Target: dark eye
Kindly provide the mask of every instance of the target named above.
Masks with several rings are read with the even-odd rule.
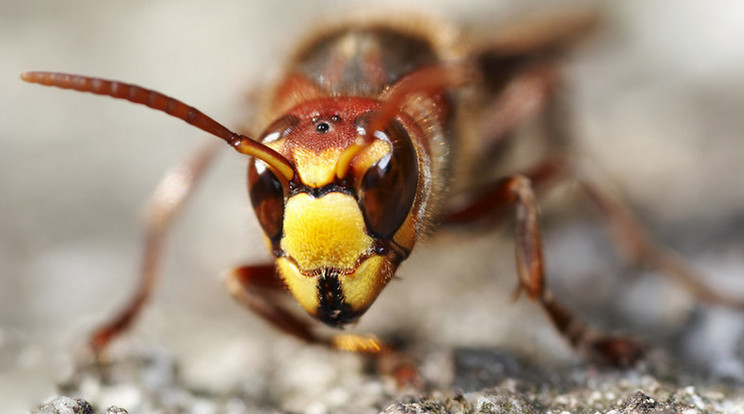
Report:
[[[281,236],[283,224],[284,202],[284,190],[282,184],[276,176],[263,162],[254,159],[250,162],[248,174],[249,192],[252,205],[261,226],[266,234],[273,242],[277,242]],[[289,115],[280,118],[269,126],[263,135],[261,141],[267,143],[283,138],[292,131],[299,122],[297,117]]]
[[[274,173],[261,161],[252,160],[249,166],[248,178],[250,199],[256,215],[266,235],[273,241],[278,241],[281,235],[283,222],[284,202],[284,191],[281,183]]]
[[[418,168],[416,153],[408,133],[398,121],[392,119],[385,131],[379,131],[375,133],[375,138],[388,140],[392,147],[392,152],[387,154],[369,168],[362,179],[361,186],[360,201],[368,230],[378,237],[391,239],[407,217],[415,197],[418,179]],[[356,121],[358,129],[363,129],[371,120],[374,114],[361,115]]]

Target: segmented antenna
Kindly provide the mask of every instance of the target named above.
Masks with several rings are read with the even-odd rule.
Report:
[[[144,105],[156,110],[161,111],[184,121],[224,140],[239,152],[257,158],[264,162],[288,181],[294,177],[295,171],[291,164],[280,154],[272,149],[245,136],[233,132],[224,126],[195,108],[159,92],[131,84],[115,81],[85,76],[52,72],[30,71],[21,74],[21,79],[27,82],[113,97]]]

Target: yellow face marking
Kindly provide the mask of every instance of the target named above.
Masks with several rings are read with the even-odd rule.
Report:
[[[385,257],[375,255],[364,261],[354,273],[340,277],[341,286],[343,291],[346,303],[356,311],[364,310],[368,308],[376,298],[389,279],[389,276],[385,270]]]
[[[277,259],[276,263],[279,272],[290,291],[303,308],[311,315],[315,315],[319,304],[317,285],[317,278],[304,276],[292,261],[283,257]]]
[[[336,269],[341,271],[337,273],[345,302],[355,311],[364,311],[370,306],[390,278],[392,272],[386,257],[374,255],[359,263],[360,257],[368,255],[374,240],[365,233],[365,226],[362,214],[354,197],[346,194],[332,192],[318,199],[304,192],[296,195],[287,200],[284,222],[284,236],[281,241],[281,246],[288,257],[281,257],[277,259],[278,270],[289,289],[304,309],[311,315],[316,315],[319,306],[318,289],[318,273],[313,272],[322,269]]]
[[[341,148],[331,148],[319,154],[309,150],[299,147],[294,150],[293,154],[296,168],[303,183],[312,187],[321,187],[331,183],[334,179],[336,163],[341,152]]]
[[[318,199],[306,193],[295,194],[286,201],[284,222],[284,235],[281,241],[281,247],[297,264],[300,271],[305,272],[323,268],[352,269],[360,256],[372,248],[373,239],[365,233],[364,219],[355,198],[346,194],[332,192]]]

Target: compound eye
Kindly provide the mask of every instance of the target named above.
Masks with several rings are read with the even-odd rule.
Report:
[[[418,178],[418,166],[416,153],[408,133],[398,121],[392,119],[384,131],[374,131],[374,138],[388,141],[392,150],[369,168],[362,178],[360,196],[360,202],[368,230],[374,235],[381,238],[390,239],[404,222],[412,206],[416,193]],[[357,127],[361,132],[375,114],[370,113],[360,116],[357,120]]]
[[[284,188],[275,174],[262,161],[253,159],[249,165],[248,178],[250,199],[257,217],[267,237],[275,242],[279,240],[281,236],[283,225],[284,201]],[[292,115],[287,115],[272,123],[262,136],[261,141],[266,144],[283,138],[291,132],[299,122],[298,118]]]
[[[248,178],[249,186],[249,193],[252,205],[260,224],[268,238],[273,241],[277,241],[280,239],[283,225],[284,201],[284,191],[281,183],[275,174],[260,160],[252,160],[249,166]]]

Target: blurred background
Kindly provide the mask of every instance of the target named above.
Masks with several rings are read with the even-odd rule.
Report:
[[[239,126],[248,110],[248,95],[281,71],[284,58],[307,29],[347,11],[369,7],[368,1],[0,1],[0,412],[20,412],[54,394],[54,384],[69,370],[69,357],[99,321],[119,309],[135,287],[141,241],[141,207],[165,170],[182,159],[205,135],[184,123],[142,107],[88,95],[21,83],[17,75],[26,69],[72,72],[143,84],[192,104],[225,125]],[[567,67],[578,157],[598,167],[626,197],[658,240],[680,251],[710,278],[707,283],[744,298],[744,3],[733,1],[706,3],[693,0],[564,2],[470,0],[404,1],[404,9],[434,12],[455,22],[477,22],[483,29],[531,11],[596,7],[605,17],[595,38],[574,54]],[[232,266],[269,260],[245,192],[245,160],[226,148],[171,236],[163,278],[151,305],[127,341],[158,343],[181,359],[185,380],[211,387],[231,387],[231,376],[273,374],[299,370],[292,362],[306,350],[234,304],[224,289],[219,274]],[[360,331],[407,332],[429,339],[434,346],[504,346],[547,360],[574,361],[576,357],[544,321],[542,314],[524,300],[512,305],[508,298],[515,281],[510,236],[454,234],[432,238],[400,270],[401,280],[391,284],[357,327]],[[683,332],[681,345],[708,372],[744,379],[741,314],[714,308],[701,312],[685,292],[661,278],[631,277],[603,240],[597,221],[570,216],[565,221],[545,219],[552,224],[546,234],[551,283],[567,301],[609,320],[611,327],[633,332],[672,332],[665,339]],[[612,325],[613,314],[632,327]],[[388,1],[386,7],[401,7],[400,1]]]

